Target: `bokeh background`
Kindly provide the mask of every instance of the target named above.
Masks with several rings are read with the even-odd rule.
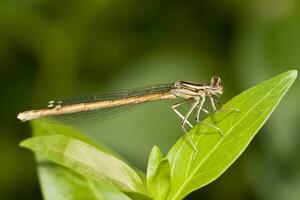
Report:
[[[214,0],[210,1],[126,0],[77,0],[69,1],[47,0],[1,0],[0,5],[0,104],[1,108],[0,123],[0,199],[41,199],[33,154],[26,150],[18,147],[18,143],[31,135],[29,123],[21,123],[15,118],[18,112],[47,105],[48,100],[105,91],[132,88],[151,84],[168,83],[180,79],[194,81],[208,81],[212,75],[219,75],[223,80],[226,92],[219,101],[224,103],[233,96],[246,89],[281,72],[291,69],[300,69],[300,2],[296,0]],[[218,179],[211,184],[191,194],[187,199],[299,200],[300,196],[300,120],[300,84],[297,80],[279,106],[242,156]],[[79,127],[86,133],[109,146],[141,169],[145,170],[148,154],[154,144],[158,145],[165,153],[183,133],[179,125],[179,120],[170,109],[171,102],[159,102],[143,106],[123,116],[89,126]]]

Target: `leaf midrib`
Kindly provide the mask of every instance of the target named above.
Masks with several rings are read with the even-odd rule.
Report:
[[[199,176],[203,174],[207,173],[214,170],[223,163],[223,162],[218,165],[218,166],[207,171],[205,171],[194,176]],[[247,129],[242,132],[243,133],[247,131],[253,127],[257,121],[258,121],[264,116],[260,116],[260,117],[256,119],[254,123]],[[240,150],[238,149],[230,156],[234,156],[234,154],[238,151]],[[239,137],[241,137],[242,134],[241,133]],[[263,112],[265,113],[268,111]],[[225,144],[224,142],[222,145]]]
[[[251,108],[249,110],[233,127],[229,130],[225,136],[220,139],[220,140],[215,146],[203,159],[196,167],[192,172],[189,177],[185,180],[184,181],[182,185],[179,188],[175,194],[176,195],[172,198],[175,199],[179,196],[179,195],[185,186],[185,185],[192,177],[196,172],[208,158],[215,150],[219,145],[226,137],[226,136],[230,134],[230,133],[240,122],[246,118],[251,111],[267,97],[285,80],[289,78],[291,75],[283,79],[271,90],[259,101]],[[188,170],[190,169],[185,169]]]
[[[64,156],[68,156],[75,161],[83,165],[84,167],[85,165],[85,168],[90,170],[91,171],[95,171],[95,172],[99,171],[89,165],[83,162],[75,156],[72,154],[66,153],[66,151],[61,151],[54,149],[52,149],[50,150],[58,153],[62,153]],[[122,184],[122,187],[125,187],[132,190],[133,192],[137,192],[136,188],[133,187],[135,186],[127,185],[126,185],[118,180],[114,179],[112,180],[116,181],[121,187]],[[100,174],[104,175],[101,173],[100,173]]]

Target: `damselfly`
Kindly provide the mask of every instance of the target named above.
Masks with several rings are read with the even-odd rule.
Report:
[[[129,108],[139,104],[160,100],[182,98],[184,100],[171,106],[173,110],[182,120],[181,126],[187,136],[188,141],[192,146],[196,153],[197,149],[186,129],[186,124],[192,128],[193,126],[188,120],[192,112],[196,109],[196,121],[217,130],[222,136],[223,134],[222,130],[218,127],[212,124],[200,121],[200,111],[209,112],[202,107],[207,97],[209,98],[213,111],[217,112],[225,110],[238,110],[234,108],[228,108],[217,110],[214,98],[223,94],[223,88],[220,77],[213,76],[209,84],[200,84],[183,81],[178,81],[172,84],[159,85],[125,91],[120,91],[111,93],[74,98],[61,101],[50,101],[47,108],[26,111],[18,114],[17,118],[22,121],[26,121],[41,118],[48,118],[60,121],[70,121],[75,123],[84,121],[88,118],[106,118],[125,111]],[[185,115],[179,112],[178,106],[188,102],[192,102],[192,105]]]

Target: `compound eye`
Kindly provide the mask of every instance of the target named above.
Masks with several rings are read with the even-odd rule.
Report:
[[[215,87],[219,86],[220,84],[221,86],[221,78],[217,76],[213,76],[211,79],[211,84]]]

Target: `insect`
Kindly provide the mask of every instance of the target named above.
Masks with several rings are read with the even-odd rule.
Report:
[[[200,120],[200,115],[201,111],[209,113],[203,106],[208,97],[214,112],[218,112],[226,110],[232,110],[239,111],[238,109],[232,108],[224,108],[218,111],[215,105],[214,97],[218,97],[223,94],[223,88],[220,77],[213,76],[209,84],[200,84],[184,81],[176,81],[175,83],[145,87],[131,90],[114,92],[110,93],[92,95],[84,97],[79,97],[56,102],[54,101],[49,101],[47,108],[26,111],[18,114],[17,118],[23,121],[27,121],[42,118],[48,118],[55,119],[59,121],[67,121],[75,123],[84,121],[89,118],[93,119],[96,118],[108,118],[117,114],[123,112],[136,105],[159,100],[172,99],[180,98],[184,100],[172,106],[173,111],[182,119],[181,126],[187,136],[189,142],[192,146],[195,152],[197,153],[197,149],[190,136],[186,128],[186,124],[192,128],[193,126],[188,120],[192,112],[196,109],[196,121],[210,127],[215,128],[222,136],[223,134],[221,129],[215,125],[204,122]],[[178,108],[179,106],[189,102],[193,104],[185,115],[179,112]]]

